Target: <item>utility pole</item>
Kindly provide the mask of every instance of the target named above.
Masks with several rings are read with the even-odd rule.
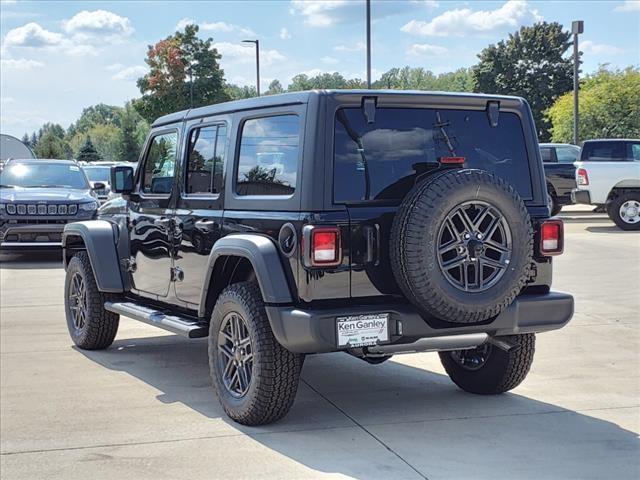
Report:
[[[255,44],[256,48],[256,86],[257,96],[260,96],[260,74],[259,51],[259,40],[255,39],[257,40],[243,40],[243,43],[251,43]]]
[[[371,77],[371,0],[366,0],[366,40],[367,62],[367,88],[370,89],[372,84]]]
[[[584,22],[580,20],[572,22],[573,46],[573,65],[574,69],[573,74],[573,143],[577,146],[579,143],[579,102],[578,98],[579,88],[579,58],[578,35],[584,32]]]

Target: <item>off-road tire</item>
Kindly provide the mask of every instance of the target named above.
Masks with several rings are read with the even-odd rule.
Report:
[[[114,298],[113,294],[103,293],[98,290],[93,270],[88,255],[85,251],[80,251],[71,258],[67,267],[65,282],[65,311],[68,329],[75,346],[85,350],[98,350],[107,348],[113,343],[119,326],[119,315],[104,309],[104,303]],[[70,308],[70,284],[75,274],[80,275],[84,281],[87,317],[83,327],[79,329],[74,326],[73,320]]]
[[[304,356],[290,352],[280,345],[274,336],[267,317],[259,287],[253,282],[243,282],[230,285],[220,295],[213,310],[209,332],[209,366],[215,392],[226,414],[236,422],[251,426],[263,425],[277,421],[287,414],[295,399]],[[228,391],[223,382],[218,359],[218,334],[224,317],[233,310],[241,315],[249,331],[254,358],[250,386],[246,394],[240,398],[235,397]]]
[[[523,201],[512,187],[500,178],[482,170],[451,170],[417,184],[402,203],[394,219],[390,242],[391,266],[398,285],[406,297],[419,309],[428,315],[450,323],[477,323],[493,318],[505,309],[521,291],[529,276],[533,250],[533,231],[529,215]],[[508,223],[512,236],[512,258],[508,269],[497,283],[488,290],[481,292],[463,292],[450,285],[439,267],[437,258],[438,232],[448,213],[461,204],[471,200],[482,200],[498,208]]]
[[[562,208],[561,204],[560,206],[556,197],[553,193],[549,192],[548,193],[548,205],[550,212],[550,216],[554,217],[558,215],[562,209]]]
[[[533,360],[535,349],[535,333],[500,337],[507,341],[517,343],[518,346],[507,352],[492,344],[489,355],[483,366],[476,370],[469,370],[457,363],[452,356],[452,352],[439,352],[441,362],[452,381],[461,389],[471,393],[488,395],[504,393],[518,386],[526,377],[530,369]]]
[[[620,229],[627,231],[635,231],[640,230],[640,222],[632,223],[628,223],[623,220],[620,215],[620,208],[626,201],[633,200],[640,202],[640,192],[630,192],[628,193],[619,194],[611,200],[607,206],[606,210],[609,217]]]

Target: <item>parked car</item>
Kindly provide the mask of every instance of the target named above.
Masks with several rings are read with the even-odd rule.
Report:
[[[137,175],[132,168],[117,166],[112,168],[112,189],[127,202],[124,214],[115,209],[101,219],[66,225],[63,238],[66,275],[64,300],[68,328],[73,342],[81,349],[107,349],[116,335],[121,314],[191,338],[208,336],[210,369],[216,394],[229,417],[246,425],[266,424],[284,416],[293,403],[305,354],[343,351],[374,365],[401,353],[437,351],[448,374],[459,387],[473,393],[497,395],[522,383],[532,363],[536,333],[564,327],[573,314],[573,296],[551,291],[552,257],[563,252],[563,222],[548,218],[545,178],[530,109],[524,99],[503,96],[366,90],[320,91],[260,97],[184,111],[161,117],[153,123]]]
[[[576,175],[577,187],[572,194],[575,203],[589,204],[604,208],[608,215],[618,227],[624,230],[640,230],[640,139],[604,139],[584,141],[580,161],[576,163]]]
[[[563,206],[573,204],[571,193],[576,187],[575,172],[574,162],[578,160],[580,156],[580,147],[570,144],[548,143],[544,143],[540,145],[540,150],[544,166],[547,185],[549,207],[552,216],[557,215],[561,210]]]
[[[110,183],[110,178],[111,166],[117,165],[117,162],[108,162],[99,161],[95,162],[83,162],[81,165],[92,187],[96,181],[105,186],[99,189],[93,189],[100,203],[104,203],[108,199],[111,192]]]
[[[93,218],[98,207],[98,203],[86,177],[75,161],[66,160],[27,159],[29,160],[9,160],[0,173],[0,249],[4,252],[15,250],[19,251],[30,248],[44,248],[61,247],[62,230],[67,223],[79,220],[87,220]]]

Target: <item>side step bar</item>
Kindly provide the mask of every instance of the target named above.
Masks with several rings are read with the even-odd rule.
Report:
[[[105,309],[112,312],[158,327],[179,335],[189,338],[200,338],[208,336],[208,324],[205,322],[199,322],[188,318],[172,315],[168,315],[152,308],[142,306],[132,302],[105,302]]]

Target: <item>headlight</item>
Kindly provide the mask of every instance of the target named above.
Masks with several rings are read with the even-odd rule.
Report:
[[[96,202],[90,202],[86,203],[83,203],[79,205],[79,209],[82,211],[93,211],[97,209],[98,207],[98,203]]]

